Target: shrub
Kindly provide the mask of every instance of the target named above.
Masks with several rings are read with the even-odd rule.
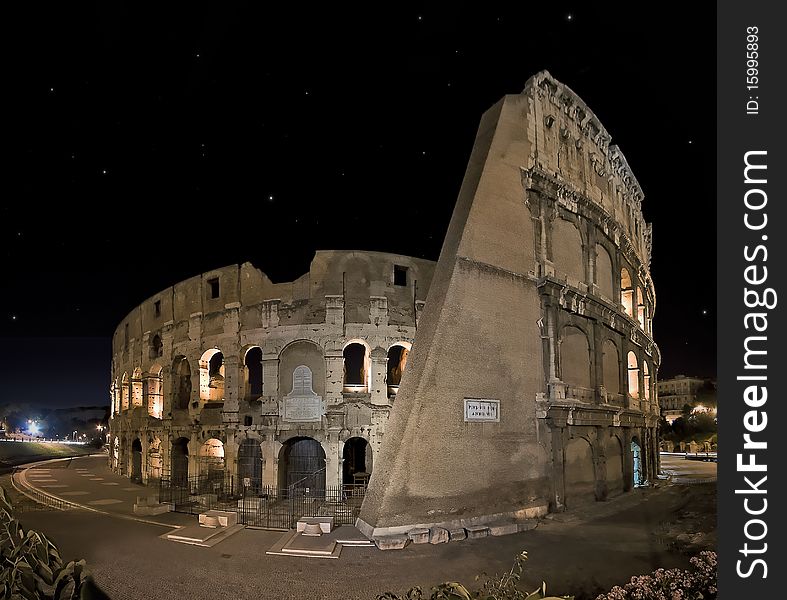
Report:
[[[546,595],[546,584],[542,582],[539,588],[531,592],[524,592],[518,587],[527,557],[527,552],[523,551],[515,559],[514,565],[508,572],[487,579],[480,589],[471,592],[462,584],[455,582],[446,582],[432,588],[428,597],[420,587],[416,586],[407,591],[403,597],[389,592],[377,596],[377,600],[574,600],[571,596],[554,597]],[[476,581],[480,580],[477,575]]]
[[[15,598],[23,598],[31,600],[58,600],[65,598],[88,600],[110,600],[85,573],[85,560],[64,563],[56,546],[41,533],[31,530],[25,531],[15,517],[12,503],[5,489],[0,486],[0,597],[4,600]]]
[[[674,569],[658,569],[651,574],[632,577],[629,583],[622,587],[616,586],[606,594],[599,595],[595,600],[711,600],[717,597],[717,556],[715,552],[709,551],[704,551],[691,559],[691,566],[690,570]]]

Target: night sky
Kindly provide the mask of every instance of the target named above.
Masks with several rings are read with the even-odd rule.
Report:
[[[353,8],[332,3],[318,5],[223,2],[117,3],[30,5],[14,25],[17,41],[7,94],[14,161],[0,214],[0,253],[4,264],[0,300],[0,401],[57,406],[108,404],[111,332],[131,308],[166,286],[215,267],[250,261],[280,282],[304,274],[315,249],[361,249],[394,252],[437,260],[482,113],[504,94],[520,93],[530,75],[545,68],[583,98],[620,146],[645,193],[644,214],[654,225],[652,272],[658,301],[653,330],[663,356],[660,378],[681,374],[715,377],[716,330],[715,127],[715,13],[713,5],[686,2],[644,10],[632,4],[566,3],[550,9],[543,3],[484,3],[483,8],[444,10],[422,5]]]

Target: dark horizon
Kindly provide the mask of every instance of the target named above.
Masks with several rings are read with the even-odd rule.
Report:
[[[70,407],[84,394],[108,404],[111,333],[133,307],[162,289],[216,267],[249,261],[279,282],[304,274],[315,250],[349,248],[393,252],[437,260],[482,112],[504,95],[520,93],[528,77],[545,68],[585,100],[620,147],[644,191],[643,213],[654,228],[652,274],[657,295],[653,334],[662,351],[661,379],[680,374],[716,378],[715,81],[715,19],[700,6],[681,5],[681,31],[692,31],[679,45],[664,33],[676,30],[674,12],[610,6],[591,9],[579,4],[559,8],[492,6],[448,14],[426,9],[366,10],[321,7],[304,15],[294,9],[228,3],[208,11],[203,7],[57,7],[21,22],[34,22],[13,88],[20,142],[16,172],[20,192],[1,209],[0,247],[9,271],[0,304],[0,375],[11,382],[0,402],[19,396],[38,406],[56,396]],[[692,56],[691,86],[677,80],[675,68]],[[74,386],[64,395],[62,381]]]

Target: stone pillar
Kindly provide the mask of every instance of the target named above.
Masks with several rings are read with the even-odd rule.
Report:
[[[329,407],[343,402],[343,397],[342,393],[343,385],[343,355],[341,349],[326,350],[325,356],[326,370],[325,393],[326,406]]]
[[[326,307],[325,325],[337,329],[343,333],[344,323],[344,297],[341,295],[325,295]]]
[[[371,353],[371,387],[370,391],[372,404],[377,405],[388,405],[387,388],[387,376],[388,358],[386,350],[381,347],[376,347]]]
[[[147,484],[149,475],[148,471],[149,455],[149,451],[150,447],[148,441],[147,435],[142,434],[140,437],[141,446],[142,450],[141,455],[141,480],[143,484]]]
[[[270,439],[266,435],[266,439],[261,442],[262,460],[262,484],[274,487],[278,486],[277,478],[278,474],[277,466],[279,454],[282,444],[277,441]]]
[[[279,324],[278,308],[280,303],[280,299],[270,299],[272,300],[267,300],[262,303],[262,326],[265,328],[276,328]]]
[[[192,432],[190,436],[190,440],[188,444],[188,474],[190,478],[199,474],[199,452],[201,444],[198,438],[197,432]]]
[[[551,427],[551,434],[552,456],[552,480],[554,487],[554,491],[552,501],[551,511],[558,512],[565,510],[565,494],[564,459],[564,428],[560,427]]]
[[[596,500],[604,500],[608,497],[606,452],[606,446],[607,428],[599,426],[594,428],[595,436],[593,443],[593,448],[595,483],[595,494]]]
[[[592,377],[592,386],[595,391],[594,395],[596,404],[603,404],[606,400],[606,388],[604,380],[603,365],[603,327],[597,322],[592,320],[592,328],[594,344],[593,348]]]
[[[342,451],[343,443],[339,441],[337,434],[327,436],[329,438],[321,443],[326,457],[326,488],[341,486],[342,460]]]
[[[161,418],[166,419],[171,416],[173,389],[172,370],[170,365],[162,365],[161,376],[162,381],[160,386],[162,398],[162,413]]]
[[[263,395],[267,398],[273,398],[277,397],[278,391],[278,354],[270,353],[263,353],[262,359],[263,379]]]
[[[161,477],[171,476],[172,473],[171,468],[171,452],[173,440],[173,436],[165,430],[164,434],[161,438],[160,448],[161,462]]]
[[[386,296],[370,296],[370,323],[378,327],[388,327],[388,301]]]
[[[224,450],[225,472],[229,475],[233,475],[236,479],[238,474],[237,465],[238,450],[239,446],[236,439],[236,429],[229,429],[225,432],[227,437],[224,446]]]
[[[549,356],[548,377],[550,382],[558,380],[559,362],[558,358],[557,345],[558,341],[557,334],[556,311],[552,305],[546,307],[545,311],[547,319],[547,337],[549,345]]]
[[[415,322],[416,328],[419,321],[425,305],[425,301],[417,300],[415,302]]]
[[[237,353],[224,354],[224,374],[225,378],[224,397],[224,404],[222,412],[222,419],[225,426],[236,427],[238,423],[239,399],[241,376],[239,365],[239,359]]]
[[[623,465],[624,491],[630,491],[633,487],[633,458],[631,449],[632,435],[631,429],[626,426],[623,430]]]
[[[590,232],[587,236],[586,250],[587,262],[586,260],[587,270],[587,281],[588,289],[593,293],[597,293],[597,287],[595,283],[597,279],[596,270],[596,262],[597,258],[595,236],[595,226],[592,225],[585,230]]]

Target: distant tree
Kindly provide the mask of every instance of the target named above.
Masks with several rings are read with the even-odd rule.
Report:
[[[717,408],[717,391],[715,383],[710,380],[705,380],[697,392],[697,399],[696,404],[711,408]]]

